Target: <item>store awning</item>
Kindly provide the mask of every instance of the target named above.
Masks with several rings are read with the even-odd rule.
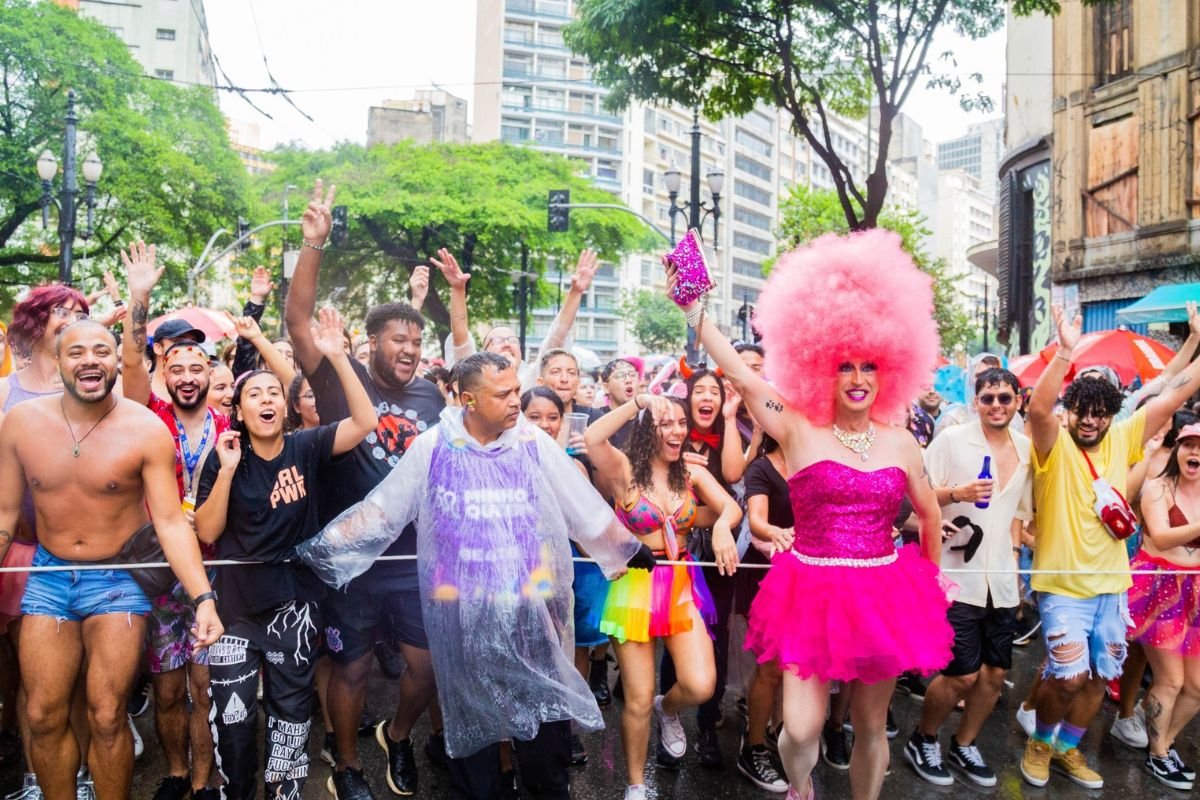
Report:
[[[1164,322],[1187,322],[1186,301],[1200,302],[1200,283],[1160,286],[1140,300],[1116,312],[1117,320],[1130,324]]]

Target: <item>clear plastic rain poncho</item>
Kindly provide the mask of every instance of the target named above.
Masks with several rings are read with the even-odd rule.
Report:
[[[418,437],[393,472],[366,498],[337,517],[322,532],[300,548],[300,557],[327,583],[338,588],[366,570],[411,521],[416,520],[418,563],[423,613],[445,724],[446,746],[451,757],[464,757],[504,739],[531,740],[543,722],[574,719],[587,731],[604,727],[592,692],[573,664],[572,565],[568,538],[576,540],[612,579],[640,547],[559,446],[523,417],[494,443],[482,446],[464,430],[461,409],[446,408],[438,426]]]

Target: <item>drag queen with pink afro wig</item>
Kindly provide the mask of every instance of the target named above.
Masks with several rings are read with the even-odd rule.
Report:
[[[853,683],[850,712],[856,734],[849,774],[855,799],[878,798],[889,757],[884,724],[896,677],[908,670],[931,673],[950,662],[953,634],[945,616],[950,603],[938,569],[941,542],[940,511],[917,444],[904,427],[906,408],[928,382],[939,349],[930,281],[901,249],[897,234],[874,230],[845,236],[828,235],[780,257],[760,298],[754,324],[763,336],[766,381],[750,370],[696,303],[684,308],[704,347],[728,377],[766,433],[779,442],[791,474],[788,483],[795,521],[793,549],[776,555],[751,609],[747,642],[760,662],[777,661],[784,669],[784,729],[778,745],[790,783],[789,798],[800,800],[814,797],[810,774],[816,762],[831,680]],[[920,547],[894,548],[891,524],[906,493],[920,521]],[[675,270],[664,258],[672,288],[676,282]]]

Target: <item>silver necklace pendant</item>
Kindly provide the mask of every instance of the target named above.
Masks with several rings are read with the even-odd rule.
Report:
[[[80,454],[80,447],[78,443],[76,443],[73,448],[72,456],[78,458]]]

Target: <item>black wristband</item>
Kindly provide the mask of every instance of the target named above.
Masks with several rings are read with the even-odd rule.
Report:
[[[215,591],[209,591],[199,595],[193,599],[193,607],[198,608],[201,603],[207,600],[212,600],[215,604],[217,600],[217,595]]]

